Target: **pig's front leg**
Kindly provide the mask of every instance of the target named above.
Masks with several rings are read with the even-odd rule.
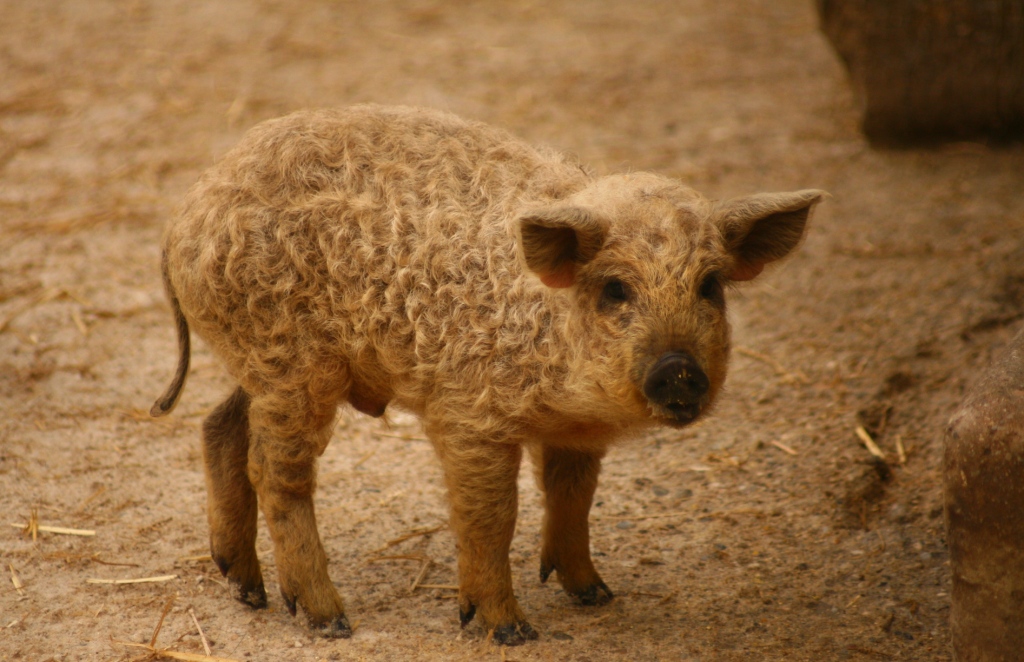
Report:
[[[521,446],[511,443],[496,443],[433,431],[431,435],[442,462],[451,505],[450,525],[458,544],[459,596],[460,622],[464,626],[478,615],[486,628],[493,629],[493,641],[505,645],[518,645],[538,636],[523,614],[513,593],[509,551],[514,532],[518,506],[517,478],[522,456]]]
[[[603,605],[614,597],[594,567],[590,554],[588,517],[597,484],[603,450],[591,452],[541,445],[531,447],[539,485],[543,491],[545,500],[540,577],[544,583],[553,571],[557,571],[559,580],[566,593],[585,605]]]

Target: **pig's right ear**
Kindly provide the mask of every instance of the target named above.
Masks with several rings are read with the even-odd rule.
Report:
[[[607,219],[584,208],[573,206],[558,206],[528,213],[519,219],[519,242],[522,257],[527,267],[536,274],[545,285],[554,288],[565,288],[574,285],[578,267],[593,259],[603,246],[608,232],[609,224]]]

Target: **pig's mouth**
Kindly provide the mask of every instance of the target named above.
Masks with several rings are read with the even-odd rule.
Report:
[[[668,424],[681,427],[694,421],[700,416],[707,401],[710,382],[694,357],[687,352],[676,351],[663,354],[648,371],[643,387],[644,394],[655,411],[663,416]]]
[[[670,424],[682,426],[691,423],[701,414],[702,408],[699,403],[669,403],[661,407],[670,415]]]

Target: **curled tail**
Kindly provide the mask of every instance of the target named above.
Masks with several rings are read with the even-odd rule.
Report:
[[[169,278],[166,252],[164,253],[162,263],[162,270],[165,287],[171,306],[178,333],[179,361],[174,377],[164,394],[156,401],[150,411],[151,416],[158,417],[168,414],[173,410],[177,403],[186,381],[189,369],[190,359],[190,334],[188,324],[181,310],[180,305]]]

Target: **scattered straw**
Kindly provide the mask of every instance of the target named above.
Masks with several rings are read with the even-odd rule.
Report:
[[[211,650],[207,639],[194,613],[194,609],[190,607],[188,611],[191,618],[196,627],[201,639],[206,656],[211,656]]]
[[[85,530],[43,525],[38,524],[38,518],[33,513],[28,523],[10,523],[10,526],[22,529],[26,535],[31,535],[35,542],[38,537],[38,533],[41,532],[65,535],[86,536],[95,536],[95,530]]]
[[[6,316],[0,320],[0,333],[3,333],[16,318],[35,307],[59,299],[65,298],[73,300],[83,305],[88,305],[88,302],[81,297],[75,295],[66,289],[62,288],[48,288],[27,302],[16,308]]]
[[[901,466],[905,465],[907,461],[907,457],[903,442],[901,435],[897,435],[895,439],[896,451],[897,449],[898,462]]]
[[[376,450],[372,450],[361,457],[357,462],[353,464],[352,469],[356,469],[359,467],[372,457],[376,452]]]
[[[457,585],[433,584],[424,584],[420,583],[416,588],[427,589],[454,590],[457,591],[460,587]]]
[[[427,558],[423,555],[386,555],[372,558],[367,560],[367,563],[374,563],[392,560],[413,560],[421,562]]]
[[[13,585],[15,589],[19,595],[25,595],[23,588],[24,586],[16,572],[14,568],[13,569],[13,564],[9,564],[9,568],[11,575],[11,580]]]
[[[416,591],[422,581],[425,577],[430,567],[434,563],[430,558],[425,558],[422,563],[420,570],[410,587],[409,592],[410,594]]]
[[[212,555],[208,554],[203,555],[189,556],[183,557],[179,557],[176,561],[183,562],[212,562]]]
[[[374,553],[378,553],[407,540],[417,537],[431,534],[446,528],[448,525],[446,523],[432,527],[427,527],[415,530],[409,533],[387,542],[385,546],[374,551]]]
[[[148,583],[157,583],[170,581],[176,579],[178,575],[165,575],[131,579],[99,579],[91,578],[86,580],[87,583],[92,584],[118,585]]]
[[[127,563],[111,562],[100,559],[98,553],[88,557],[90,561],[104,565],[112,566],[131,567],[139,567],[139,564],[131,563]]]
[[[79,331],[83,336],[88,336],[89,329],[81,315],[80,311],[76,309],[72,311],[71,315],[72,319]]]
[[[786,453],[795,456],[800,454],[792,448],[788,446],[777,440],[773,440],[770,444]]]
[[[38,509],[34,507],[30,509],[30,514],[28,523],[23,528],[23,533],[32,537],[33,543],[36,543],[38,539],[39,528],[38,517]]]
[[[80,506],[76,509],[75,513],[80,513],[84,511],[87,506],[102,495],[107,491],[107,487],[104,485],[102,485],[94,491],[93,494],[83,501]]]
[[[174,519],[171,517],[167,517],[137,529],[135,533],[142,535],[153,532],[165,525]]]
[[[33,508],[29,512],[29,521],[25,524],[18,524],[10,523],[10,525],[16,529],[20,529],[27,536],[31,535],[33,543],[39,539],[39,533],[55,533],[68,536],[94,536],[97,532],[84,529],[70,529],[63,527],[50,527],[39,524],[39,508]]]
[[[794,382],[804,384],[810,383],[809,378],[803,373],[799,371],[794,373],[787,370],[783,365],[773,358],[767,355],[746,347],[738,346],[733,349],[737,353],[762,362],[773,368],[778,376],[782,378],[784,382],[790,383]]]
[[[163,609],[161,615],[155,628],[149,646],[154,646],[165,619],[171,608],[176,597],[172,595],[168,600]]]
[[[877,445],[863,426],[858,426],[855,431],[856,434],[863,443],[867,450],[874,456],[884,461],[885,459],[885,455]]]
[[[677,511],[677,512],[642,515],[616,516],[598,515],[593,517],[594,520],[627,521],[655,519],[670,518],[684,516],[691,516],[693,512]]]
[[[147,650],[151,655],[161,658],[180,660],[187,662],[239,662],[237,659],[220,657],[195,653],[189,653],[176,651],[168,649],[159,649],[151,645],[134,643],[111,639],[112,643],[118,644],[126,647]]]

